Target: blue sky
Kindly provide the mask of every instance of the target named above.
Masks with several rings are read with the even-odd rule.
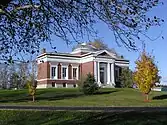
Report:
[[[165,38],[163,39],[160,37],[154,41],[150,41],[149,39],[143,37],[142,39],[145,40],[146,46],[146,50],[154,56],[155,56],[155,60],[157,64],[160,71],[160,75],[163,77],[167,77],[167,71],[166,67],[167,63],[167,57],[166,53],[167,43],[166,45],[167,39],[167,1],[165,0],[164,1],[164,5],[160,5],[149,12],[148,15],[154,16],[155,15],[165,20],[165,22],[162,26],[158,27],[151,28],[148,33],[148,36],[154,39],[155,37],[156,39],[159,35],[160,34]],[[123,55],[126,59],[130,60],[130,67],[133,71],[135,68],[135,61],[139,56],[139,52],[129,51],[125,48],[123,46],[121,47],[118,46],[115,41],[112,33],[104,23],[100,22],[96,25],[96,29],[98,30],[98,38],[100,38],[110,47],[115,49],[119,54]],[[70,52],[72,48],[73,45],[71,45],[67,46],[65,42],[58,38],[53,36],[52,38],[55,46],[57,47],[57,51],[60,52]],[[44,43],[40,46],[43,47],[44,47],[48,50],[46,51],[53,51],[48,43]],[[83,43],[85,41],[89,41],[87,39],[83,39]],[[91,39],[90,37],[90,40],[93,40],[93,38]]]

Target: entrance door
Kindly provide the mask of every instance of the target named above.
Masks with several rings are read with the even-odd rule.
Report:
[[[100,80],[101,84],[104,84],[104,67],[100,67]]]

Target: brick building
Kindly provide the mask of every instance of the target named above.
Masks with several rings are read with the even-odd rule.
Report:
[[[53,53],[47,52],[44,48],[42,54],[37,57],[38,67],[38,83],[37,88],[61,87],[71,88],[72,87],[77,87],[76,81],[80,79],[82,75],[83,76],[84,76],[89,73],[93,74],[99,86],[103,86],[114,87],[116,82],[120,82],[118,78],[122,67],[128,67],[129,65],[129,61],[121,58],[116,53],[107,51],[108,50],[98,50],[94,47],[90,45],[84,44],[80,44],[70,53]]]

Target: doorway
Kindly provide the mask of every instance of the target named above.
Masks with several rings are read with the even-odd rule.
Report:
[[[101,84],[104,84],[104,67],[100,67],[100,80]]]

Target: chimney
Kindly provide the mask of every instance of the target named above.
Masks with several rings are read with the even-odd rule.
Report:
[[[42,54],[46,53],[46,49],[44,48],[42,48],[41,53]]]

